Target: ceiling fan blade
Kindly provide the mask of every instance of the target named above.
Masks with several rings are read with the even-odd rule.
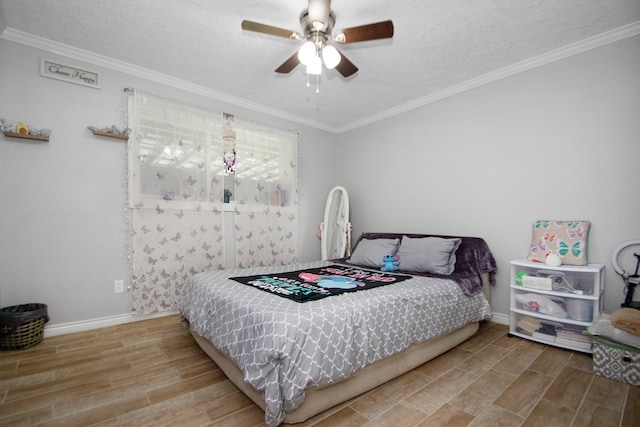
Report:
[[[276,69],[275,72],[285,74],[291,72],[300,62],[298,58],[298,52],[296,51],[295,53]]]
[[[242,29],[276,36],[298,40],[302,38],[300,34],[294,31],[251,21],[243,20],[241,24]]]
[[[341,59],[338,65],[334,68],[344,76],[342,77],[348,77],[356,73],[359,69],[340,51]]]
[[[394,27],[391,20],[390,20],[369,24],[361,26],[344,29],[338,32],[334,38],[335,41],[342,44],[389,38],[393,37],[394,31]]]

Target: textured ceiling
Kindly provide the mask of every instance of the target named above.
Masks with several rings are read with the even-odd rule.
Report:
[[[209,0],[0,0],[0,30],[8,40],[10,34],[33,35],[202,86],[236,100],[272,110],[278,115],[331,131],[339,132],[390,114],[470,81],[624,26],[637,27],[640,20],[640,0],[389,0],[376,2],[361,0],[332,0],[332,8],[336,16],[335,30],[390,19],[394,22],[395,32],[393,39],[343,45],[338,47],[361,71],[346,79],[334,70],[324,70],[320,80],[320,93],[306,86],[306,75],[301,65],[285,76],[273,71],[300,46],[302,42],[240,30],[240,22],[245,19],[299,31],[299,14],[308,5],[306,0],[261,1]]]

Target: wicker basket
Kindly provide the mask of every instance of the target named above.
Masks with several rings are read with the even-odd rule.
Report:
[[[49,319],[46,304],[32,303],[7,307],[0,309],[0,350],[22,350],[33,346],[41,342],[44,336],[44,325]]]

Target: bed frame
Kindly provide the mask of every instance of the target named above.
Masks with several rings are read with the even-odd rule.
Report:
[[[319,388],[314,388],[307,390],[304,402],[292,412],[286,413],[283,423],[297,423],[302,422],[326,410],[372,389],[425,363],[465,341],[476,333],[479,327],[479,322],[473,322],[455,331],[419,344],[415,344],[401,352],[372,364],[358,371],[346,380]],[[235,385],[257,405],[265,411],[265,405],[263,393],[256,390],[249,384],[244,381],[241,370],[229,359],[204,338],[191,331],[197,343]],[[490,302],[490,282],[488,273],[482,273],[483,292]]]

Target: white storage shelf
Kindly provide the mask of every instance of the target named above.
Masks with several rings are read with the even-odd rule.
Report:
[[[591,264],[584,266],[573,266],[565,265],[554,267],[525,260],[513,260],[510,267],[510,334],[524,338],[577,351],[592,353],[591,341],[581,333],[592,324],[603,309],[604,269],[603,265]],[[545,281],[544,286],[531,284],[523,277],[544,277],[550,279]],[[579,292],[571,292],[572,288]]]

